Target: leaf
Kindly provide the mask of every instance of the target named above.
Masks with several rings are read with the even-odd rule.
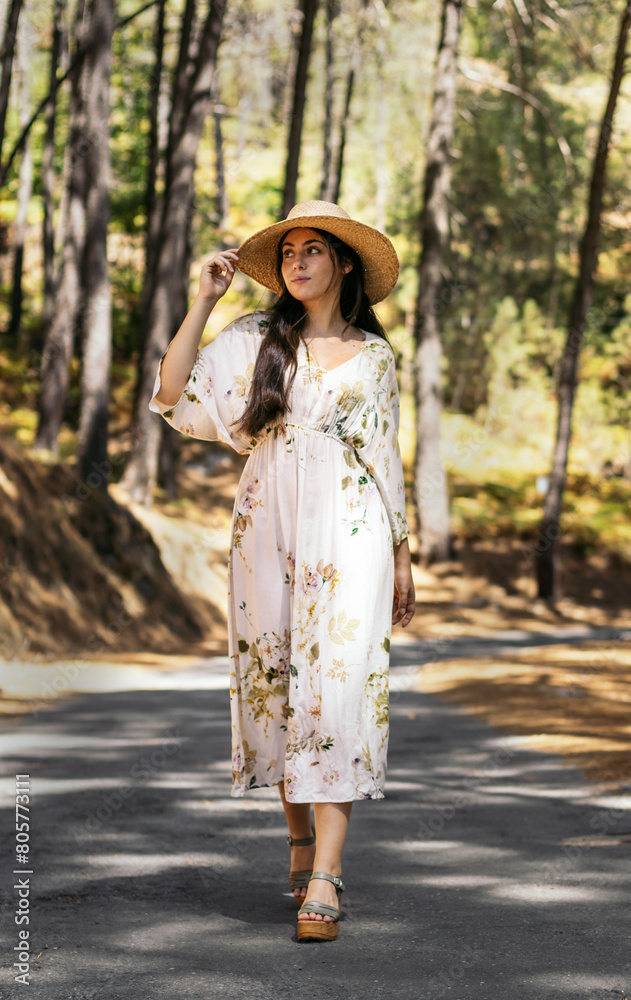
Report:
[[[344,490],[350,485],[353,483],[353,477],[349,475],[350,476],[345,476],[342,480],[342,489]],[[360,481],[361,483],[361,478]]]
[[[334,615],[330,620],[328,624],[328,631],[332,633],[335,629],[336,625],[336,620]]]
[[[347,628],[354,630],[356,630],[360,624],[360,620],[358,619],[350,619],[347,624]]]
[[[337,633],[333,632],[330,636],[331,641],[337,644],[342,645],[344,644],[344,640]]]
[[[346,640],[351,641],[355,641],[356,636],[354,632],[350,628],[346,628],[341,630],[341,634]]]
[[[386,636],[381,644],[381,645],[385,652],[389,653],[390,651],[390,640],[388,636]]]
[[[341,628],[343,627],[347,620],[347,614],[345,610],[342,610],[339,615],[338,618],[338,627]]]
[[[252,658],[256,659],[258,656],[258,650],[257,646],[255,642],[252,642],[249,648],[249,651]]]
[[[290,664],[290,672],[293,677],[297,677],[298,676],[298,672],[297,668],[294,664]]]
[[[349,449],[345,448],[344,451],[344,459],[347,465],[351,468],[356,468],[357,464],[355,456],[353,452]]]
[[[315,642],[317,643],[313,644],[309,652],[309,662],[312,666],[318,658],[320,654],[319,649],[319,643]]]
[[[247,640],[240,638],[238,641],[238,648],[239,652],[244,653],[248,651],[249,647]]]
[[[358,531],[358,527],[356,526],[352,529],[351,534],[351,536],[355,535]]]

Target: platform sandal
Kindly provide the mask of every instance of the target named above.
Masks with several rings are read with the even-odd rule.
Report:
[[[314,901],[310,901],[302,904],[298,914],[297,931],[297,941],[322,940],[335,940],[338,933],[340,914],[340,909],[332,906]],[[321,879],[329,881],[335,886],[338,899],[345,887],[340,877],[321,872],[314,872],[310,879]],[[301,919],[301,913],[311,913],[333,917],[332,921],[305,919]]]
[[[289,872],[289,880],[292,892],[296,889],[307,888],[312,874],[312,869],[306,870]],[[313,835],[311,837],[297,840],[288,835],[287,842],[290,847],[295,846],[310,846],[316,843],[315,832],[315,828],[312,826]],[[298,899],[294,894],[294,899],[300,907],[302,904],[302,899]]]

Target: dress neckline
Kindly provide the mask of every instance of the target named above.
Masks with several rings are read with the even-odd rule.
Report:
[[[360,345],[359,349],[355,355],[331,369],[324,368],[318,363],[309,350],[306,344],[301,339],[301,344],[306,352],[308,361],[312,361],[316,368],[326,374],[335,372],[356,360],[361,354],[368,342],[369,332],[364,330],[361,330],[364,336],[364,340]]]

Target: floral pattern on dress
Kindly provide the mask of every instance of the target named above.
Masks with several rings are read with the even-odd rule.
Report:
[[[154,400],[160,388],[160,360],[151,407],[175,428],[196,438],[222,441],[248,457],[235,499],[229,572],[228,611],[233,757],[232,795],[241,796],[249,789],[283,783],[288,802],[341,801],[383,797],[388,737],[388,672],[394,569],[392,548],[407,536],[404,483],[398,439],[399,401],[394,355],[387,342],[368,332],[357,354],[334,370],[320,369],[302,342],[298,350],[297,367],[286,414],[249,438],[237,426],[247,404],[256,358],[269,321],[266,313],[260,312],[238,319],[198,352],[186,387],[176,406],[167,407]]]

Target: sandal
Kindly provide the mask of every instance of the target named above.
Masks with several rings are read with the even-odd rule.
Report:
[[[289,871],[289,880],[292,892],[296,889],[307,888],[312,874],[312,870],[304,870],[300,871]],[[310,846],[316,843],[315,833],[315,829],[312,825],[313,834],[311,837],[297,840],[288,835],[287,842],[290,847],[295,846]],[[295,902],[301,907],[303,900],[299,899],[294,895]]]
[[[310,901],[302,904],[298,914],[297,933],[297,941],[312,940],[333,940],[337,939],[340,915],[340,909],[332,906],[314,901]],[[311,879],[322,879],[330,882],[335,886],[338,898],[345,887],[340,877],[321,872],[313,872]],[[303,912],[333,917],[332,921],[305,919],[300,920]]]

